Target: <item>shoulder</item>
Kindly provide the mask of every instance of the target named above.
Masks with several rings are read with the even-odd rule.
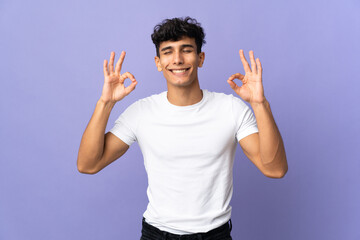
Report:
[[[158,109],[159,107],[163,105],[164,94],[166,94],[166,92],[161,92],[161,93],[150,95],[150,96],[139,99],[131,104],[126,110],[126,111],[137,112],[141,111],[142,115],[143,114],[153,111],[154,109]]]
[[[163,103],[164,97],[166,95],[166,91],[160,93],[151,95],[147,97],[140,99],[137,101],[136,102],[139,106],[144,107],[148,107],[161,104]]]
[[[137,122],[138,121],[140,114],[143,118],[145,116],[153,113],[154,109],[157,109],[160,104],[162,96],[163,96],[164,92],[162,93],[156,94],[143,98],[137,100],[129,105],[122,113],[119,118],[120,119],[133,119],[132,121],[135,121],[134,119],[138,119],[136,120]]]
[[[246,106],[245,102],[240,98],[235,96],[232,94],[228,94],[220,92],[216,92],[205,90],[203,91],[206,91],[209,99],[214,101],[217,102],[230,104],[235,105],[233,104],[237,105]]]
[[[251,114],[251,110],[250,108],[246,103],[246,102],[239,97],[232,94],[221,93],[219,92],[215,92],[207,91],[211,104],[211,106],[216,108],[218,112],[219,110],[223,113],[230,113],[235,121],[244,118],[242,117],[248,114]]]
[[[163,92],[155,94],[153,94],[149,96],[138,100],[138,102],[142,103],[143,104],[151,104],[156,102],[161,101],[164,96],[165,93],[166,95],[166,91],[163,91]]]

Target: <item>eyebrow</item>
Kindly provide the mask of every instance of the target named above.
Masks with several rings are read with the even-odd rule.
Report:
[[[180,46],[180,48],[184,48],[189,47],[194,49],[194,46],[190,44],[184,44]],[[169,49],[172,49],[174,47],[172,46],[168,46],[163,48],[162,47],[161,52],[165,51]]]

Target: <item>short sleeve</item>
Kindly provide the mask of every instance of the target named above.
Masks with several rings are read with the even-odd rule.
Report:
[[[236,128],[236,137],[237,141],[239,141],[245,137],[254,133],[258,132],[258,128],[257,126],[256,119],[251,109],[246,105],[244,101],[236,97],[233,97],[232,102],[232,109],[234,117]]]
[[[126,109],[119,117],[115,122],[114,126],[113,127],[109,132],[113,133],[116,136],[128,145],[130,146],[133,142],[137,141],[136,135],[136,131],[138,123],[139,115],[139,102],[135,102]]]

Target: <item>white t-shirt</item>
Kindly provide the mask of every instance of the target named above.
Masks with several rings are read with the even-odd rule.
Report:
[[[239,140],[258,131],[255,118],[250,108],[239,98],[229,95],[203,90],[203,97],[201,101],[193,105],[185,106],[178,106],[171,104],[168,100],[166,91],[137,101],[127,108],[116,121],[114,126],[110,131],[130,146],[135,141],[137,141],[143,154],[145,167],[148,177],[148,183],[147,194],[149,201],[144,217],[148,223],[162,230],[177,234],[186,234],[209,231],[226,223],[231,218],[231,209],[230,202],[233,190],[233,165],[236,148]]]

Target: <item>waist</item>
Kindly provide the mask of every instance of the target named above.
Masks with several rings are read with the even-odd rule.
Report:
[[[225,209],[207,206],[209,207],[207,209],[203,208],[202,209],[192,208],[189,210],[188,208],[180,209],[181,210],[174,208],[165,208],[155,207],[149,202],[147,209],[142,217],[145,217],[147,223],[161,230],[176,234],[182,235],[201,232],[207,232],[222,225],[228,221],[231,217],[231,206],[227,205],[227,208]]]
[[[152,236],[164,237],[167,239],[190,239],[192,238],[201,236],[201,239],[204,239],[223,236],[230,236],[230,233],[232,229],[232,223],[230,218],[229,221],[222,225],[218,227],[207,232],[202,232],[190,234],[176,234],[161,230],[158,228],[146,222],[145,218],[143,218],[142,223],[143,230],[142,231],[143,235],[150,233],[151,233]]]

